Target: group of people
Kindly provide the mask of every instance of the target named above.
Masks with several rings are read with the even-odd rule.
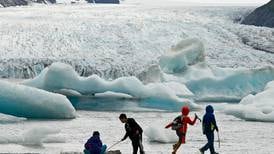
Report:
[[[181,110],[182,114],[174,119],[171,123],[164,127],[167,128],[171,128],[176,131],[176,133],[179,139],[177,143],[173,145],[173,150],[172,154],[176,154],[177,151],[181,145],[181,144],[185,144],[186,140],[186,136],[188,124],[193,125],[196,123],[197,119],[202,120],[195,114],[193,121],[188,115],[190,111],[189,106],[183,106]],[[121,140],[122,141],[126,140],[129,137],[132,143],[133,150],[133,154],[137,154],[139,148],[140,154],[145,154],[144,149],[142,143],[142,135],[143,131],[140,125],[132,118],[127,118],[126,114],[121,113],[119,117],[120,121],[125,124],[125,128],[126,132],[124,136]],[[219,131],[214,114],[214,108],[209,104],[206,108],[206,112],[204,116],[203,115],[202,126],[203,133],[207,138],[207,143],[203,147],[199,149],[200,153],[202,154],[209,149],[211,154],[218,154],[214,148],[214,131]],[[84,149],[85,154],[104,154],[107,148],[106,145],[103,145],[100,139],[100,135],[98,131],[95,131],[90,139],[86,142],[85,147],[85,151]]]

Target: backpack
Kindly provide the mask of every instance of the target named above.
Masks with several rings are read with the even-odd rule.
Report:
[[[176,130],[176,131],[182,127],[183,125],[182,120],[182,116],[181,115],[177,117],[173,120],[171,128],[172,130]]]

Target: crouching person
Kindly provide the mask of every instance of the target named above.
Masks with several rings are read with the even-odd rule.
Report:
[[[89,138],[87,142],[85,144],[84,154],[105,154],[107,146],[102,144],[102,141],[100,139],[100,135],[98,131],[94,131],[93,134],[93,136]]]

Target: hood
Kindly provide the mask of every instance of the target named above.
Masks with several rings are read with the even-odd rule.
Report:
[[[206,108],[206,113],[213,113],[214,111],[213,107],[210,105],[209,104]]]
[[[182,114],[182,115],[187,116],[189,114],[190,110],[188,106],[183,106],[181,110]]]

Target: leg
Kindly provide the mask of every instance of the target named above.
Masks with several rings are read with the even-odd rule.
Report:
[[[209,142],[210,142],[209,146],[210,152],[211,154],[215,154],[214,143],[214,132],[213,132],[209,134]]]
[[[206,133],[206,135],[208,142],[199,150],[202,152],[203,152],[209,149],[212,143],[211,142],[212,138],[211,140],[211,133]]]
[[[174,148],[172,154],[176,154],[177,150],[180,148],[182,141],[181,143],[181,139],[177,140],[179,141],[174,145]]]
[[[103,145],[101,149],[101,150],[100,154],[105,154],[107,147],[106,145]]]
[[[132,139],[133,153],[133,154],[137,154],[139,143],[138,145],[138,140],[134,139]]]
[[[142,134],[140,134],[138,140],[138,144],[140,152],[140,154],[145,154],[144,149],[142,142]]]

